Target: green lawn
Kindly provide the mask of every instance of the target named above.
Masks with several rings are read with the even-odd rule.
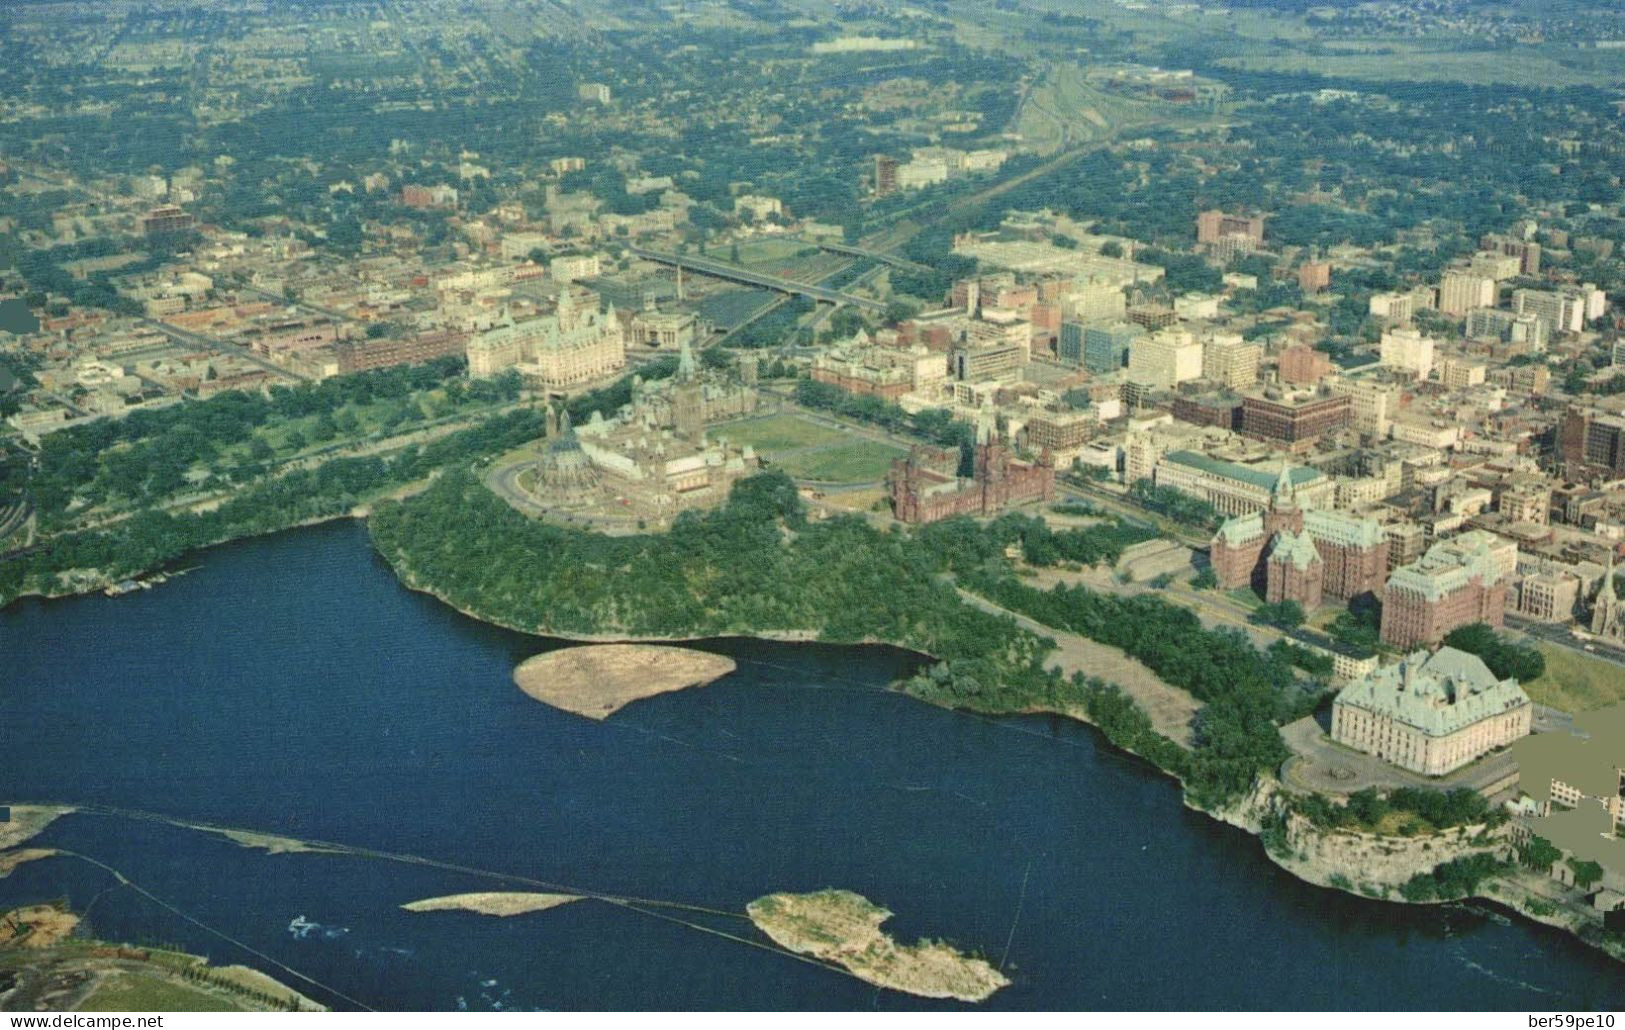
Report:
[[[161,977],[134,973],[119,973],[97,988],[79,1007],[79,1011],[93,1012],[214,1011],[246,1011],[227,998]]]
[[[1238,587],[1227,592],[1227,596],[1250,611],[1262,606],[1263,602],[1250,587]]]
[[[1539,642],[1536,647],[1546,659],[1546,672],[1538,679],[1523,685],[1530,697],[1537,703],[1570,712],[1580,712],[1603,707],[1625,700],[1625,670],[1610,662],[1547,642]]]
[[[792,454],[779,463],[788,473],[796,478],[845,483],[874,481],[885,477],[894,458],[903,456],[904,452],[899,448],[870,441],[855,441],[851,443],[818,450]]]
[[[739,244],[739,260],[742,265],[753,265],[771,263],[782,263],[808,249],[811,245],[797,240],[777,239],[768,238]],[[719,256],[726,260],[731,252],[731,248],[717,247],[712,249],[712,256]]]
[[[849,438],[845,432],[813,423],[796,415],[783,414],[712,427],[708,432],[711,437],[723,437],[736,446],[751,445],[762,455],[771,457],[774,452],[782,452],[800,448],[837,443]]]

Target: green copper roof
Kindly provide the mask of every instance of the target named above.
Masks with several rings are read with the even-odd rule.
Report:
[[[1382,542],[1383,536],[1381,525],[1373,519],[1364,518],[1333,510],[1311,509],[1305,512],[1305,530],[1313,538],[1333,543],[1364,548],[1376,547]]]
[[[1276,535],[1270,554],[1270,561],[1289,562],[1295,567],[1301,570],[1306,570],[1320,560],[1318,553],[1309,534],[1295,534],[1288,531],[1282,531]]]
[[[1265,471],[1258,468],[1215,459],[1195,451],[1181,450],[1169,452],[1162,460],[1193,468],[1211,474],[1241,481],[1270,492],[1276,485],[1281,471]],[[1290,478],[1294,488],[1323,478],[1321,471],[1305,466],[1297,466],[1290,469]]]
[[[1413,727],[1431,737],[1443,737],[1490,717],[1531,703],[1515,679],[1497,680],[1479,657],[1446,646],[1430,656],[1424,649],[1407,656],[1399,664],[1382,667],[1341,691],[1335,704],[1359,708]]]
[[[1256,512],[1249,515],[1236,517],[1227,520],[1221,525],[1217,535],[1231,545],[1238,545],[1258,538],[1263,532],[1262,514]]]

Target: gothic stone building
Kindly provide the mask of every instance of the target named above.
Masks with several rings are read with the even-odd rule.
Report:
[[[1377,522],[1339,512],[1303,508],[1297,503],[1292,475],[1284,465],[1264,511],[1226,520],[1212,540],[1210,552],[1214,573],[1226,590],[1249,585],[1271,603],[1292,599],[1311,611],[1327,596],[1345,600],[1370,592],[1381,591],[1386,574],[1388,543]]]
[[[682,343],[677,373],[665,380],[646,383],[634,376],[631,401],[610,420],[595,411],[586,425],[572,426],[566,413],[560,421],[550,406],[546,414],[548,442],[532,473],[535,506],[609,530],[666,526],[678,512],[723,504],[736,481],[756,472],[760,464],[750,446],[732,448],[724,439],[707,440],[707,421],[751,413],[757,405],[757,392],[701,371],[687,342]]]
[[[583,386],[619,371],[626,364],[624,335],[612,304],[606,312],[599,312],[596,294],[586,293],[579,300],[569,288],[561,292],[554,313],[516,324],[505,312],[503,323],[471,339],[466,346],[470,377],[487,378],[516,367],[529,388],[556,393]]]
[[[985,423],[979,427],[972,479],[966,480],[957,477],[958,451],[914,447],[907,458],[894,459],[887,482],[895,518],[913,524],[927,523],[958,515],[991,516],[1011,505],[1035,501],[1050,501],[1054,495],[1055,471],[1046,454],[1035,464],[1014,459],[1010,449]]]

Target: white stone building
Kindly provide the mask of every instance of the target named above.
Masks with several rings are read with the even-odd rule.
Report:
[[[1408,770],[1430,776],[1446,775],[1493,750],[1510,744],[1531,733],[1533,706],[1515,679],[1497,680],[1479,657],[1446,646],[1430,656],[1426,650],[1414,652],[1395,665],[1379,668],[1343,690],[1334,702],[1332,740],[1383,759]]]

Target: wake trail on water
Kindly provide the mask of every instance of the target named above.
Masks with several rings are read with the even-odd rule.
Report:
[[[1457,955],[1458,959],[1465,967],[1490,979],[1497,982],[1531,991],[1540,994],[1551,995],[1555,992],[1493,970],[1463,955]]]
[[[1003,954],[998,967],[1000,973],[1004,970],[1024,905],[1032,866],[1032,862],[1029,858],[1025,868],[1017,904]]]
[[[228,827],[178,818],[160,813],[95,804],[74,805],[77,813],[152,823],[228,837],[232,834],[275,838],[318,852],[422,866],[505,883],[516,883],[597,900],[622,909],[763,950],[864,982],[844,967],[790,950],[779,945],[748,938],[669,913],[679,912],[752,922],[747,913],[672,900],[617,894],[410,854],[319,840],[291,838],[242,827]],[[75,857],[107,871],[117,879],[120,886],[126,886],[188,922],[299,979],[367,1011],[375,1011],[362,1002],[312,978],[195,917],[144,888],[113,867],[90,856],[63,849],[61,855]]]
[[[165,910],[292,977],[311,985],[363,1010],[371,1012],[376,1010],[357,999],[294,968],[240,940],[208,924],[175,905],[161,898],[114,867],[90,856],[70,850],[59,850],[60,855],[81,860],[105,871],[115,878],[117,886],[129,888]]]

